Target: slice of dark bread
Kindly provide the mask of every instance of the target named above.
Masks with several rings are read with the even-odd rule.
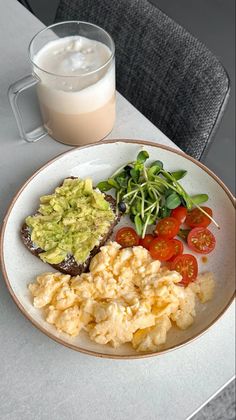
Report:
[[[104,194],[106,200],[110,205],[111,208],[115,215],[115,220],[111,223],[110,228],[106,235],[101,239],[99,245],[93,248],[85,262],[82,264],[78,264],[75,260],[73,256],[69,256],[59,264],[49,264],[54,268],[59,271],[66,274],[70,274],[72,276],[80,275],[82,273],[88,271],[90,262],[93,257],[98,253],[100,249],[106,242],[112,234],[114,228],[120,220],[121,214],[116,215],[116,200],[110,195]],[[24,244],[32,254],[38,257],[43,250],[34,244],[31,239],[31,232],[29,228],[25,222],[22,226],[20,233],[21,234],[21,238]]]

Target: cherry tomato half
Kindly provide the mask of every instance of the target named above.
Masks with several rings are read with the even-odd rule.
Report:
[[[173,244],[174,248],[174,254],[170,259],[170,261],[173,261],[177,255],[179,255],[183,254],[184,247],[182,242],[180,240],[176,239],[172,239],[169,241]]]
[[[206,226],[210,225],[211,221],[208,217],[197,208],[194,208],[194,209],[188,212],[187,214],[186,221],[185,221],[188,226],[192,228],[199,227],[208,227]],[[212,210],[208,207],[206,207],[202,206],[201,208],[208,214],[212,217]]]
[[[149,250],[151,255],[153,259],[156,259],[162,261],[167,261],[174,255],[175,249],[174,251],[174,246],[172,242],[166,239],[157,237],[159,238],[157,238],[153,239],[149,246]]]
[[[180,226],[180,222],[176,219],[173,217],[167,217],[165,218],[164,218],[158,222],[156,227],[155,232],[159,237],[166,239],[172,239],[178,233]]]
[[[151,234],[146,234],[144,238],[142,239],[141,237],[139,244],[148,250],[149,250],[150,243],[151,243],[154,238],[155,237]]]
[[[189,248],[194,251],[198,253],[205,254],[212,252],[215,247],[216,241],[215,237],[207,228],[201,227],[196,227],[191,230],[188,235],[187,240]]]
[[[176,208],[171,211],[171,217],[174,217],[176,219],[182,224],[184,223],[187,215],[187,211],[186,207],[182,206],[180,206]]]
[[[139,245],[139,237],[133,228],[129,227],[123,227],[117,231],[115,239],[122,247],[129,247]]]
[[[191,282],[195,281],[197,277],[198,273],[198,265],[197,260],[193,255],[189,254],[184,254],[176,257],[173,262],[171,268],[176,271],[180,273],[182,277],[182,282],[177,284],[182,284],[186,286]]]

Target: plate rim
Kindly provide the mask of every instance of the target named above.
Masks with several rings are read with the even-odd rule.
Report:
[[[64,155],[72,153],[79,149],[84,149],[106,144],[122,143],[126,143],[151,146],[169,151],[181,156],[197,165],[215,180],[227,194],[234,208],[236,207],[236,200],[235,198],[229,189],[219,177],[202,163],[178,149],[152,141],[139,139],[121,138],[123,139],[113,139],[105,140],[95,143],[91,143],[84,146],[77,147],[60,153],[45,163],[30,176],[16,192],[6,210],[1,227],[0,238],[0,263],[2,270],[4,280],[9,293],[14,302],[23,314],[34,326],[51,339],[64,346],[84,354],[101,358],[129,360],[134,359],[140,359],[157,356],[168,353],[191,343],[202,336],[205,333],[220,319],[231,305],[235,297],[235,291],[233,294],[228,303],[213,321],[202,330],[189,339],[185,340],[181,344],[174,345],[169,348],[155,352],[148,352],[129,355],[123,355],[109,354],[82,348],[71,343],[66,342],[63,338],[57,337],[52,333],[48,331],[41,325],[28,313],[20,302],[17,296],[11,287],[11,283],[8,277],[4,257],[4,248],[3,250],[5,231],[8,220],[15,203],[22,192],[33,179],[42,171]]]

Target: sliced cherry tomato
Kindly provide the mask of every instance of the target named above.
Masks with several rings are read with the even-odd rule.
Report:
[[[186,207],[182,206],[180,206],[176,208],[171,211],[171,217],[174,217],[176,219],[182,224],[184,223],[187,215],[187,211]]]
[[[122,247],[129,247],[139,245],[139,237],[133,228],[129,227],[123,227],[117,231],[115,239]]]
[[[167,217],[165,218],[164,218],[158,222],[156,227],[155,232],[159,237],[166,239],[172,239],[178,233],[180,226],[180,222],[176,219],[173,217]]]
[[[144,238],[142,239],[141,237],[139,244],[148,250],[149,250],[149,247],[151,242],[154,238],[155,237],[151,234],[146,234]]]
[[[173,261],[177,255],[179,255],[183,254],[184,247],[182,242],[179,240],[175,239],[171,239],[170,242],[173,244],[174,248],[174,254],[170,259],[169,261]]]
[[[172,242],[166,239],[157,237],[159,238],[157,238],[153,239],[149,246],[149,250],[151,255],[153,259],[156,259],[162,261],[168,261],[173,255],[175,251],[174,246]]]
[[[185,221],[188,226],[192,228],[199,227],[208,227],[206,226],[210,225],[211,221],[208,217],[197,208],[194,208],[194,209],[188,212],[187,214],[186,221]],[[206,207],[202,206],[201,208],[208,214],[212,217],[212,210],[208,207]]]
[[[182,277],[182,279],[181,283],[177,283],[180,284],[187,285],[195,280],[196,280],[198,273],[198,265],[197,260],[193,255],[189,254],[182,254],[184,255],[180,255],[175,258],[172,264],[172,270],[174,270],[180,273]]]
[[[215,247],[216,241],[215,236],[206,228],[202,227],[198,227],[193,229],[189,232],[187,239],[188,245],[190,249],[198,253],[205,254],[212,252]]]

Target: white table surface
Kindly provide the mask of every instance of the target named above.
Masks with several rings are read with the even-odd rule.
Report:
[[[81,354],[57,344],[39,331],[22,315],[12,300],[1,275],[0,282],[0,419],[9,420],[62,420],[66,419],[93,420],[130,420],[134,418],[138,420],[182,420],[188,418],[234,377],[234,309],[233,304],[221,319],[209,331],[189,345],[161,356],[148,359],[127,361],[101,359]],[[32,36],[44,26],[15,0],[0,0],[0,141],[1,218],[13,196],[22,183],[38,168],[47,161],[58,154],[70,148],[57,142],[48,137],[34,144],[28,144],[19,139],[17,128],[7,98],[7,90],[10,84],[31,71],[27,59],[27,47]],[[173,146],[170,140],[125,100],[119,93],[117,99],[117,122],[110,138],[137,138],[151,140]],[[26,117],[28,124],[36,114],[32,106]]]

